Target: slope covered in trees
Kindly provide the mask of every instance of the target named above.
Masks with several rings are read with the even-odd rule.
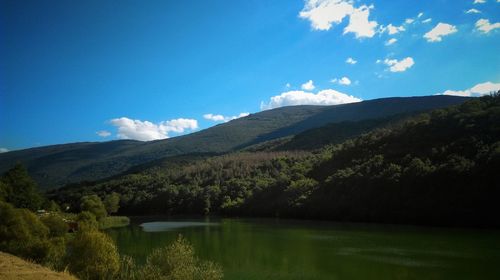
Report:
[[[351,221],[447,225],[500,226],[500,222],[496,217],[500,207],[497,201],[500,196],[500,118],[500,94],[470,100],[460,105],[421,114],[399,123],[393,123],[337,145],[331,145],[314,152],[275,152],[237,153],[149,167],[147,170],[96,183],[85,183],[52,192],[52,197],[62,202],[72,203],[82,196],[95,193],[102,197],[112,192],[120,194],[121,212],[132,214],[218,213],[237,215],[301,217]]]
[[[429,96],[423,97],[387,98],[334,106],[297,106],[285,107],[261,112],[188,135],[150,142],[143,142],[127,140],[113,141],[101,143],[77,143],[36,148],[0,154],[0,173],[10,169],[16,162],[20,162],[26,166],[30,173],[43,189],[56,188],[69,183],[106,178],[122,173],[132,167],[166,157],[194,153],[225,153],[242,149],[246,147],[281,137],[292,136],[309,129],[320,127],[326,124],[348,121],[358,121],[377,118],[383,118],[397,114],[421,111],[444,107],[463,102],[468,98],[448,96]]]

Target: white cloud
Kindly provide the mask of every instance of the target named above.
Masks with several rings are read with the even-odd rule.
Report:
[[[368,6],[364,5],[359,8],[354,10],[354,12],[350,15],[349,22],[348,26],[344,29],[344,34],[349,33],[349,32],[354,33],[356,38],[366,37],[370,38],[374,36],[376,32],[376,28],[379,24],[375,21],[369,21],[369,17],[370,11],[374,6]]]
[[[483,95],[500,90],[500,83],[485,82],[485,83],[478,84],[471,88],[470,91],[473,93]]]
[[[242,113],[241,113],[237,116],[230,117],[233,119],[235,119],[245,117],[250,115],[250,113],[246,112]]]
[[[350,79],[347,77],[343,77],[338,79],[336,78],[331,80],[332,83],[337,83],[341,85],[346,85],[346,86],[351,84],[352,83]]]
[[[314,84],[312,80],[309,80],[309,81],[301,85],[301,88],[304,90],[310,91],[315,89],[315,88]]]
[[[353,65],[357,63],[357,61],[351,57],[347,58],[345,62],[349,64]]]
[[[211,114],[204,114],[203,117],[205,119],[217,122],[220,121],[225,121],[226,117],[225,117],[222,115],[217,114],[213,114],[209,113]]]
[[[5,148],[0,148],[0,153],[10,152],[9,151],[9,149]]]
[[[335,24],[340,24],[347,16],[349,19],[349,24],[344,30],[344,34],[351,32],[355,34],[356,38],[369,37],[373,37],[377,26],[377,22],[368,20],[370,12],[373,6],[362,5],[361,7],[357,8],[353,6],[353,1],[349,0],[306,0],[305,5],[299,15],[300,18],[306,19],[311,22],[311,27],[315,30],[328,30]]]
[[[405,20],[406,25],[407,24],[410,24],[414,22],[415,20],[411,18],[409,18]]]
[[[387,41],[386,41],[385,45],[388,46],[393,44],[398,41],[396,40],[398,39],[392,38],[390,39]]]
[[[469,89],[463,90],[446,90],[446,91],[442,93],[438,93],[437,95],[443,95],[464,96],[470,97],[475,96],[481,96],[489,94],[500,90],[500,83],[485,82],[485,83],[478,84],[473,87]]]
[[[389,35],[393,35],[403,31],[405,31],[405,27],[401,25],[402,26],[395,26],[391,24],[390,24],[386,27],[386,31],[387,29]]]
[[[449,24],[443,23],[440,22],[430,31],[426,33],[423,37],[429,42],[438,42],[442,41],[442,37],[452,34],[456,32],[457,32],[457,28],[454,26]]]
[[[474,0],[473,4],[481,4],[486,3],[486,0]],[[498,3],[498,0],[497,1]]]
[[[421,18],[424,14],[425,13],[421,12],[416,16],[419,18]]]
[[[468,10],[464,13],[469,14],[477,14],[482,12],[476,9],[473,8]]]
[[[430,23],[432,20],[432,18],[430,18],[423,20],[422,23]]]
[[[385,59],[384,62],[387,66],[390,66],[389,69],[392,72],[403,72],[410,68],[414,65],[414,61],[412,57],[407,57],[399,61],[396,59]]]
[[[240,113],[239,115],[235,116],[225,116],[218,114],[207,114],[203,115],[204,118],[211,121],[218,122],[223,121],[221,122],[226,122],[243,117],[250,115],[251,114],[246,112],[244,113]]]
[[[341,104],[359,102],[363,100],[331,89],[327,89],[321,91],[316,94],[308,92],[300,91],[291,91],[285,92],[279,95],[271,97],[268,103],[261,102],[261,110],[266,110],[285,106],[304,105],[334,105]]]
[[[155,124],[148,121],[134,120],[124,117],[110,120],[110,123],[118,129],[117,137],[121,139],[131,139],[143,141],[148,141],[169,138],[168,132],[182,133],[187,130],[193,130],[198,128],[198,124],[197,120],[180,118],[162,122]]]
[[[108,137],[112,134],[110,132],[105,130],[101,130],[101,131],[96,132],[97,135],[104,138]]]
[[[465,97],[471,96],[470,92],[466,91],[459,91],[447,90],[444,92],[436,95],[444,95],[461,96],[467,96]]]
[[[332,26],[332,24],[338,24],[342,22],[344,18],[348,16],[353,13],[354,9],[353,5],[349,1],[339,0],[307,0],[303,10],[299,13],[299,17],[304,19],[308,19],[311,23],[312,28],[315,30],[329,30]]]
[[[478,30],[484,33],[489,33],[489,32],[498,28],[500,28],[500,22],[494,23],[493,24],[487,19],[481,19],[477,21],[475,25]]]
[[[194,130],[198,128],[198,124],[197,120],[192,119],[178,118],[180,119],[175,119],[167,121],[160,123],[164,128],[167,132],[183,133],[186,130]]]
[[[290,83],[286,83],[285,87],[288,88],[292,87],[291,86],[291,84]]]

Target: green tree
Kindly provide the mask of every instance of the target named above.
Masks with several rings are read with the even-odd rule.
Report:
[[[19,163],[9,170],[1,177],[1,181],[7,186],[2,187],[4,188],[6,195],[6,201],[12,203],[14,207],[21,208],[25,208],[33,210],[38,210],[41,205],[43,201],[42,197],[38,191],[38,187],[34,180],[30,177],[25,167]]]
[[[87,211],[92,213],[97,219],[98,220],[107,216],[107,213],[104,205],[102,201],[99,196],[95,195],[87,195],[89,196],[84,196],[81,198],[81,202],[80,207],[81,211]]]
[[[76,235],[69,245],[70,252],[68,256],[69,270],[81,279],[111,279],[116,276],[120,267],[120,258],[116,247],[111,238],[105,234],[95,230],[80,230]]]
[[[116,213],[118,211],[120,202],[120,196],[118,193],[114,192],[113,192],[110,194],[105,196],[103,203],[104,203],[106,210],[108,214]]]

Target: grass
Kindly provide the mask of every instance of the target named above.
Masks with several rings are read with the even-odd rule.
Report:
[[[106,229],[118,227],[122,227],[126,226],[130,224],[130,220],[128,217],[124,216],[107,216],[99,221],[99,228],[102,229]]]
[[[0,279],[7,280],[33,280],[37,279],[56,280],[75,280],[78,279],[69,274],[65,272],[56,272],[49,269],[40,265],[29,262],[15,256],[2,252],[0,252]]]

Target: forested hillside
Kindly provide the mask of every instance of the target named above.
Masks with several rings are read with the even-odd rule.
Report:
[[[144,142],[125,140],[96,143],[77,143],[36,148],[0,154],[0,173],[10,169],[18,162],[27,167],[31,175],[43,189],[52,189],[71,183],[105,178],[119,174],[128,170],[129,168],[162,158],[193,153],[225,153],[238,150],[270,140],[288,136],[292,136],[309,129],[320,127],[327,124],[349,121],[357,121],[392,116],[397,114],[417,112],[463,103],[468,98],[448,96],[427,96],[424,97],[387,98],[334,106],[294,106],[265,111],[254,114],[187,135],[156,141]]]
[[[96,193],[101,196],[114,192],[121,194],[121,212],[129,214],[217,213],[235,215],[270,216],[314,218],[348,221],[404,223],[442,225],[500,226],[500,222],[496,216],[500,209],[497,201],[500,196],[500,111],[500,93],[471,100],[459,105],[422,114],[402,122],[396,122],[336,145],[331,145],[312,152],[246,152],[170,163],[166,162],[141,172],[97,183],[84,183],[52,192],[51,196],[61,202],[70,204],[86,194]],[[331,136],[328,132],[314,131],[315,135]],[[332,129],[331,124],[323,129]]]

